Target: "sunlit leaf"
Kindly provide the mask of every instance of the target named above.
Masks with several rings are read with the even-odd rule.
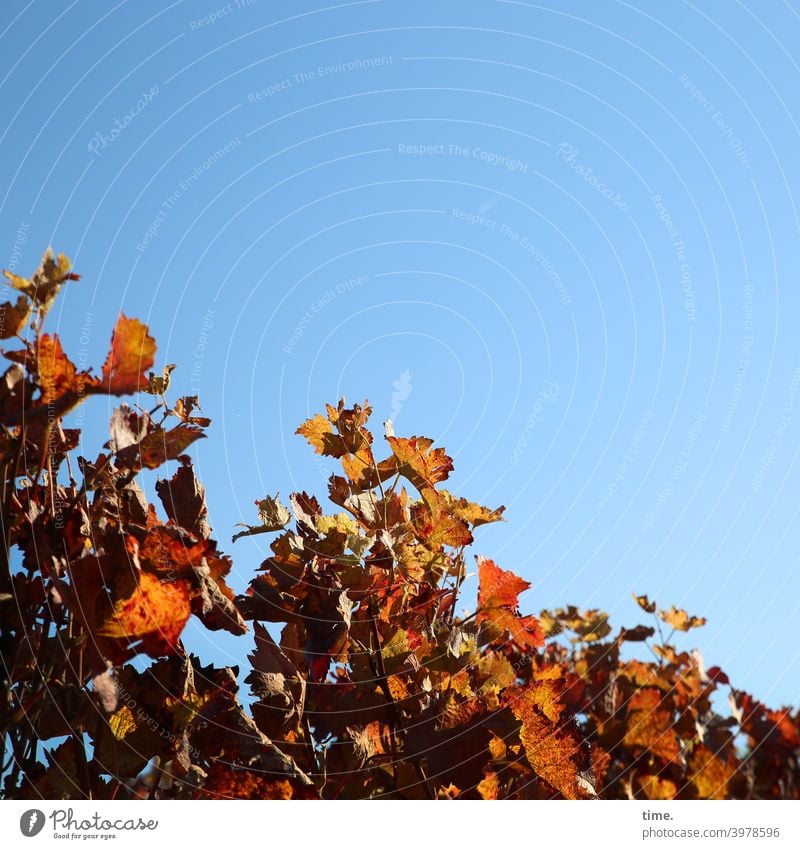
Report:
[[[171,379],[171,375],[177,366],[174,364],[169,364],[164,367],[161,375],[155,375],[153,372],[149,372],[148,377],[147,386],[142,388],[145,392],[155,395],[163,395],[169,387]]]
[[[689,759],[688,777],[696,789],[698,798],[705,799],[728,799],[728,784],[736,771],[734,766],[714,755],[707,747],[700,745],[693,750]]]
[[[283,529],[291,519],[291,515],[289,511],[280,501],[277,495],[274,497],[268,496],[256,502],[260,521],[260,525],[243,525],[245,530],[236,533],[233,537],[233,542],[242,537],[273,532]]]
[[[4,274],[14,288],[24,293],[38,308],[43,316],[47,314],[55,301],[63,284],[68,281],[80,279],[78,275],[71,273],[71,264],[68,258],[60,252],[56,257],[51,247],[44,253],[41,263],[30,279],[24,278],[6,270]]]
[[[397,472],[403,475],[420,491],[426,488],[433,488],[448,477],[453,468],[452,458],[447,455],[443,448],[432,449],[433,440],[425,437],[412,437],[408,439],[399,437],[386,437],[397,463]]]
[[[647,595],[641,595],[639,596],[635,595],[633,596],[637,603],[645,612],[650,613],[654,613],[656,610],[656,602],[650,602]]]
[[[134,644],[141,642],[142,649],[153,657],[174,652],[183,629],[190,614],[190,594],[189,585],[186,581],[166,582],[144,571],[139,578],[138,584],[131,594],[116,601],[106,619],[96,630],[98,636],[122,640]]]
[[[439,492],[448,508],[455,516],[465,521],[474,528],[485,524],[503,521],[504,505],[493,510],[463,498],[457,498],[441,488]]]
[[[690,616],[686,611],[673,607],[668,610],[659,611],[659,616],[662,620],[675,629],[681,631],[688,631],[693,628],[700,627],[706,624],[706,619],[702,617]]]
[[[522,725],[520,735],[527,759],[536,774],[546,781],[567,799],[585,798],[588,794],[579,779],[587,756],[583,741],[575,726],[566,718],[562,718],[565,709],[559,698],[559,682],[550,680],[537,682],[509,697],[509,706]]]
[[[524,649],[532,649],[540,647],[544,642],[544,636],[537,618],[531,615],[518,616],[518,595],[530,587],[529,583],[512,572],[501,570],[490,558],[478,557],[479,581],[478,608],[477,622],[490,621],[508,633],[511,640]]]
[[[58,336],[51,337],[45,334],[40,340],[38,351],[38,369],[42,392],[41,403],[48,404],[69,392],[82,394],[91,383],[96,383],[86,373],[79,374],[74,364],[68,359],[64,353]]]
[[[672,713],[659,691],[653,688],[647,688],[636,693],[630,700],[624,744],[634,749],[642,749],[666,761],[677,762],[679,758],[678,738],[675,731]]]
[[[118,395],[131,394],[150,385],[145,372],[153,367],[156,348],[155,340],[149,335],[147,326],[136,319],[130,319],[120,314],[111,341],[111,348],[103,367],[102,376],[102,388],[111,394]]]

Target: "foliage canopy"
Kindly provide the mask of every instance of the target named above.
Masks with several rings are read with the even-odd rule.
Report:
[[[0,306],[0,338],[21,344],[2,353],[11,363],[0,381],[0,480],[3,486],[0,591],[2,670],[3,795],[7,798],[587,798],[798,798],[798,714],[769,708],[734,687],[719,667],[705,668],[700,653],[678,651],[671,635],[702,626],[706,620],[635,597],[651,622],[613,631],[605,612],[572,607],[522,616],[519,597],[530,584],[486,557],[468,557],[477,527],[502,520],[503,508],[490,509],[450,493],[444,486],[454,466],[451,458],[428,438],[387,435],[380,451],[371,430],[369,403],[329,406],[297,429],[316,453],[340,460],[342,473],[329,478],[327,513],[313,494],[293,493],[287,506],[271,496],[257,501],[257,521],[232,537],[272,533],[271,554],[259,566],[246,594],[237,598],[225,581],[233,565],[212,537],[203,488],[185,451],[210,426],[194,396],[167,401],[172,364],[154,374],[156,343],[140,321],[119,316],[100,376],[76,368],[56,335],[42,332],[45,318],[64,283],[77,280],[66,257],[48,252],[31,279],[5,273],[18,298]],[[248,710],[239,701],[238,669],[206,667],[182,645],[182,632],[193,615],[209,630],[225,630],[252,642],[246,682],[254,699]],[[92,394],[127,395],[153,395],[153,410],[122,404],[112,414],[109,440],[94,460],[76,455],[81,433],[61,420]],[[178,466],[155,486],[162,510],[149,503],[137,476],[171,462]],[[458,613],[463,582],[473,567],[478,577],[477,605],[470,616]],[[711,697],[723,688],[729,693],[730,715],[715,713]],[[627,643],[646,644],[651,660],[630,659]]]

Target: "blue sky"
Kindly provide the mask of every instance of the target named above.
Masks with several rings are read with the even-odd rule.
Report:
[[[383,0],[360,2],[73,2],[5,0],[0,16],[2,126],[0,132],[2,264],[28,274],[48,243],[71,256],[83,279],[69,288],[49,322],[74,358],[100,366],[118,310],[147,321],[159,343],[159,365],[175,361],[174,394],[198,394],[214,426],[194,451],[217,537],[235,556],[234,586],[243,590],[266,551],[266,537],[228,543],[237,521],[254,521],[254,498],[303,488],[323,494],[331,465],[314,457],[293,429],[327,401],[371,399],[377,424],[393,416],[397,433],[431,435],[456,458],[453,491],[507,510],[508,523],[480,530],[475,549],[531,580],[525,611],[569,604],[607,609],[617,625],[641,621],[631,591],[708,616],[708,626],[687,638],[740,687],[771,703],[799,703],[797,568],[800,537],[800,343],[797,288],[800,84],[800,5],[796,2],[426,2]],[[194,629],[191,646],[208,659],[241,662],[251,643]],[[83,417],[85,454],[99,451],[111,402],[94,399]]]

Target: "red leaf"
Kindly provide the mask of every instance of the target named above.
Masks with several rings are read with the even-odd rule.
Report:
[[[729,685],[730,683],[729,677],[717,666],[712,666],[706,670],[706,674],[709,680],[713,681],[715,683],[723,685]]]

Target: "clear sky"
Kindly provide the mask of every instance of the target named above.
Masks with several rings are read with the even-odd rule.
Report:
[[[800,157],[800,2],[672,2],[364,0],[360,2],[238,0],[3,1],[0,16],[0,262],[27,275],[48,243],[71,256],[83,281],[71,285],[49,322],[74,360],[100,366],[118,310],[147,321],[159,343],[159,365],[177,362],[172,394],[197,394],[213,422],[208,439],[193,448],[217,537],[235,559],[234,587],[243,590],[268,547],[265,536],[229,544],[236,521],[254,521],[255,498],[304,488],[324,495],[329,463],[316,460],[293,429],[326,401],[371,399],[377,424],[392,416],[398,435],[425,434],[447,447],[456,461],[452,490],[493,506],[506,503],[508,523],[479,530],[475,549],[532,581],[525,612],[569,604],[607,609],[616,625],[641,622],[631,591],[707,616],[708,625],[687,638],[738,685],[770,703],[798,703],[798,551],[800,547],[800,335],[797,331]],[[208,660],[240,662],[252,643],[193,629],[190,646]],[[111,402],[93,398],[83,417],[85,454],[99,451]]]

